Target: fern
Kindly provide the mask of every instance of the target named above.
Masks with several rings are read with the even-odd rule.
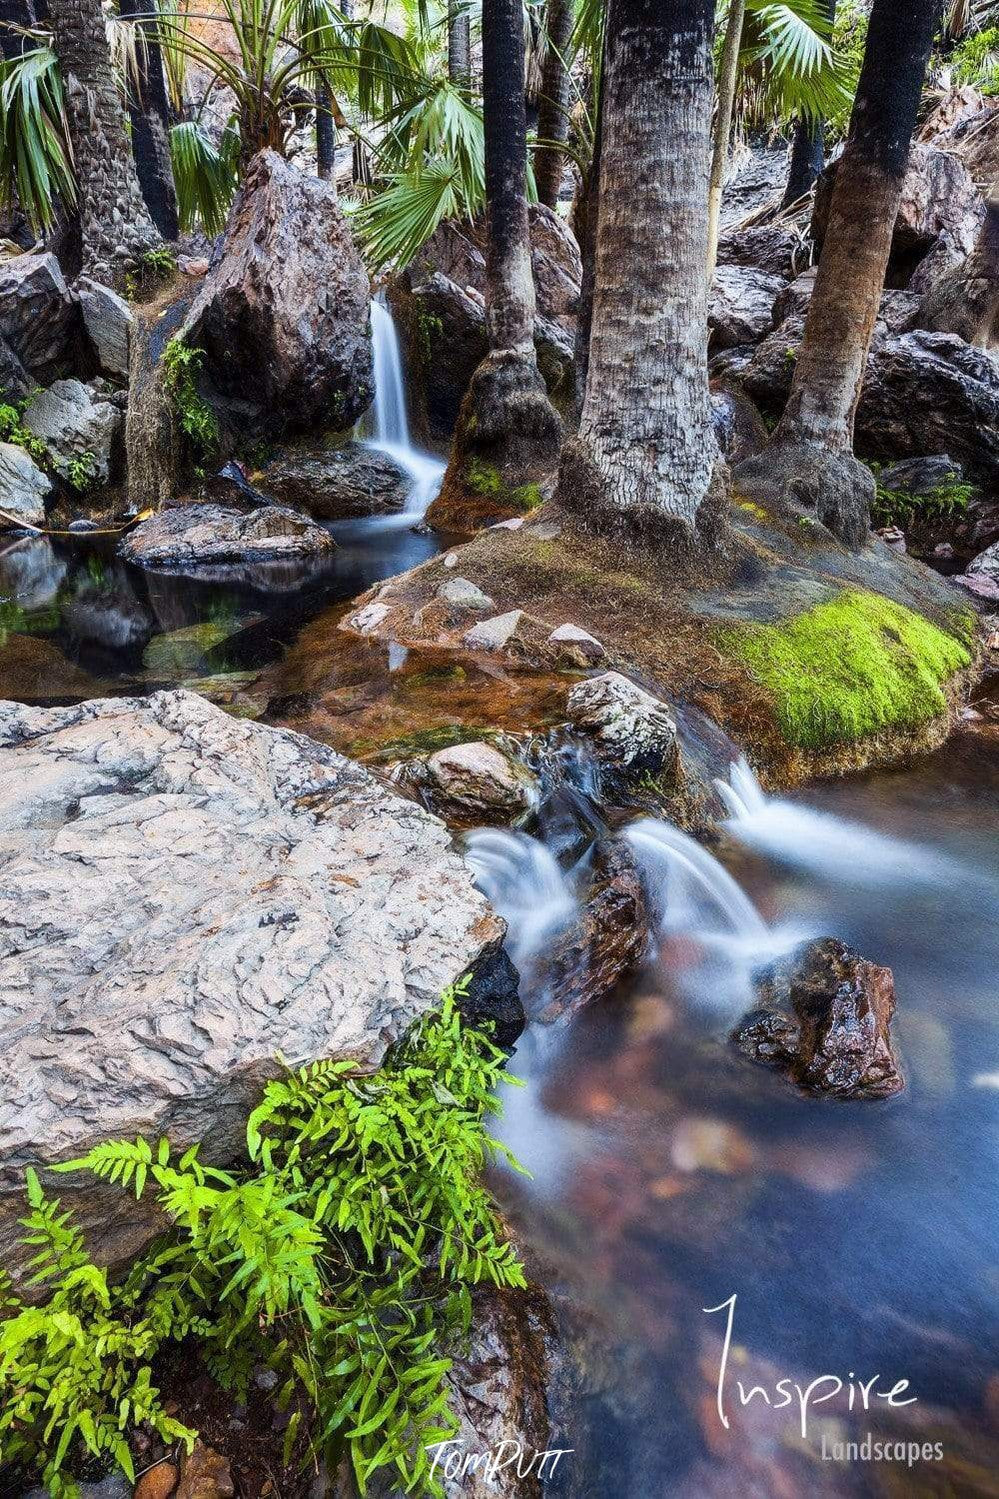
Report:
[[[167,1140],[108,1141],[57,1170],[85,1170],[140,1197],[151,1191],[174,1227],[116,1286],[91,1262],[71,1218],[29,1172],[26,1241],[33,1249],[32,1280],[52,1288],[44,1307],[26,1307],[0,1283],[0,1466],[13,1461],[37,1470],[56,1499],[75,1492],[65,1468],[83,1453],[112,1458],[132,1477],[127,1432],[146,1422],[165,1440],[191,1442],[195,1434],[166,1415],[153,1381],[155,1355],[170,1341],[193,1338],[213,1376],[244,1399],[252,1368],[262,1360],[279,1375],[278,1406],[290,1412],[284,1459],[336,1461],[347,1450],[362,1494],[373,1472],[390,1466],[406,1492],[438,1493],[425,1450],[456,1430],[447,1399],[445,1338],[470,1326],[472,1285],[524,1286],[524,1273],[479,1179],[484,1165],[501,1148],[487,1133],[483,1121],[500,1110],[495,1089],[506,1078],[503,1055],[484,1034],[464,1026],[457,1008],[460,986],[445,992],[439,1012],[424,1019],[371,1076],[349,1061],[321,1061],[270,1082],[246,1126],[248,1162],[232,1172],[203,1163],[195,1146],[176,1159]]]

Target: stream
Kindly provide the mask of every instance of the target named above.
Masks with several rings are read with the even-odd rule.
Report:
[[[746,766],[735,765],[722,792],[730,816],[715,854],[653,818],[632,825],[627,834],[657,914],[652,952],[640,977],[611,1000],[557,1026],[527,1030],[510,1065],[526,1085],[507,1090],[501,1134],[533,1176],[499,1175],[497,1185],[533,1268],[613,1353],[607,1368],[597,1353],[584,1381],[586,1420],[562,1444],[573,1449],[550,1491],[626,1498],[999,1493],[999,1362],[994,1315],[999,1284],[999,1008],[999,756],[964,733],[908,770],[845,779],[777,800],[765,798]],[[306,623],[382,579],[423,562],[441,543],[417,524],[439,485],[443,465],[411,444],[395,332],[386,308],[373,306],[377,396],[369,442],[396,458],[412,479],[407,511],[396,517],[331,526],[339,547],[322,568],[245,569],[221,585],[131,568],[98,542],[16,538],[0,546],[0,696],[50,705],[183,683],[199,691],[246,678],[280,657]],[[724,1038],[751,1002],[753,970],[804,937],[835,934],[894,971],[899,1002],[895,1026],[908,1088],[890,1103],[833,1104],[800,1097],[787,1082],[740,1059]],[[467,847],[480,884],[510,922],[509,946],[529,988],[535,959],[576,908],[573,869],[601,816],[582,764],[570,813],[553,819],[542,839],[497,832],[470,834]],[[734,1382],[768,1388],[825,1375],[843,1380],[844,1395],[812,1406],[802,1441],[796,1406],[775,1409],[759,1396],[743,1407]],[[869,1432],[942,1445],[943,1455],[919,1466],[827,1455]],[[905,1378],[916,1403],[849,1411],[846,1379],[877,1376],[886,1388]],[[723,1432],[715,1415],[728,1300],[737,1297],[723,1398],[731,1427]]]

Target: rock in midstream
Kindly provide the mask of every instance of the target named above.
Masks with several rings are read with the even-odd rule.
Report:
[[[732,1034],[736,1044],[750,1059],[784,1072],[807,1091],[846,1099],[884,1099],[901,1091],[905,1085],[889,1028],[896,1004],[892,971],[868,961],[834,937],[809,942],[767,970],[759,982],[764,1005],[748,1014]]]
[[[59,710],[0,704],[0,1030],[0,1263],[16,1269],[25,1167],[79,1156],[104,1138],[168,1135],[176,1148],[201,1139],[215,1161],[238,1155],[246,1116],[281,1053],[293,1064],[327,1056],[352,1058],[371,1069],[409,1023],[435,1005],[443,987],[485,961],[491,1004],[484,1016],[472,985],[477,1020],[495,1013],[510,1040],[516,972],[488,964],[505,934],[441,822],[326,746],[294,733],[230,717],[192,693],[172,690],[142,700],[98,699]],[[59,1178],[56,1191],[76,1212],[99,1258],[118,1263],[139,1249],[158,1225],[153,1208],[83,1173]]]

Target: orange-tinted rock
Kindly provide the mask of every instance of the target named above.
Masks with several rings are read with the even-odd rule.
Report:
[[[233,1499],[235,1489],[230,1471],[229,1459],[201,1442],[196,1442],[192,1452],[182,1456],[180,1482],[176,1492],[176,1499]]]
[[[173,1494],[178,1481],[178,1469],[171,1461],[161,1461],[140,1476],[134,1489],[134,1499],[168,1499]]]

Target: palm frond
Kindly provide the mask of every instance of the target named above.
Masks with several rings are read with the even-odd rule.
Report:
[[[0,200],[5,206],[17,201],[35,229],[48,229],[54,221],[57,199],[72,206],[76,196],[71,147],[65,113],[61,78],[55,53],[47,45],[35,47],[14,58],[0,61]]]
[[[215,237],[224,228],[237,184],[237,164],[239,156],[239,136],[232,121],[227,125],[218,147],[214,145],[200,125],[192,121],[179,123],[170,129],[169,136],[172,169],[181,228],[186,231],[200,224],[209,237]]]
[[[751,123],[764,124],[775,118],[779,123],[798,115],[818,119],[842,110],[850,95],[850,81],[831,44],[832,26],[824,0],[747,0],[742,52],[740,56],[741,91],[740,114]]]
[[[394,174],[387,188],[354,212],[352,219],[369,265],[376,271],[409,263],[445,219],[458,217],[472,207],[463,200],[458,173],[452,164],[433,163],[424,165],[418,176],[407,173]]]

